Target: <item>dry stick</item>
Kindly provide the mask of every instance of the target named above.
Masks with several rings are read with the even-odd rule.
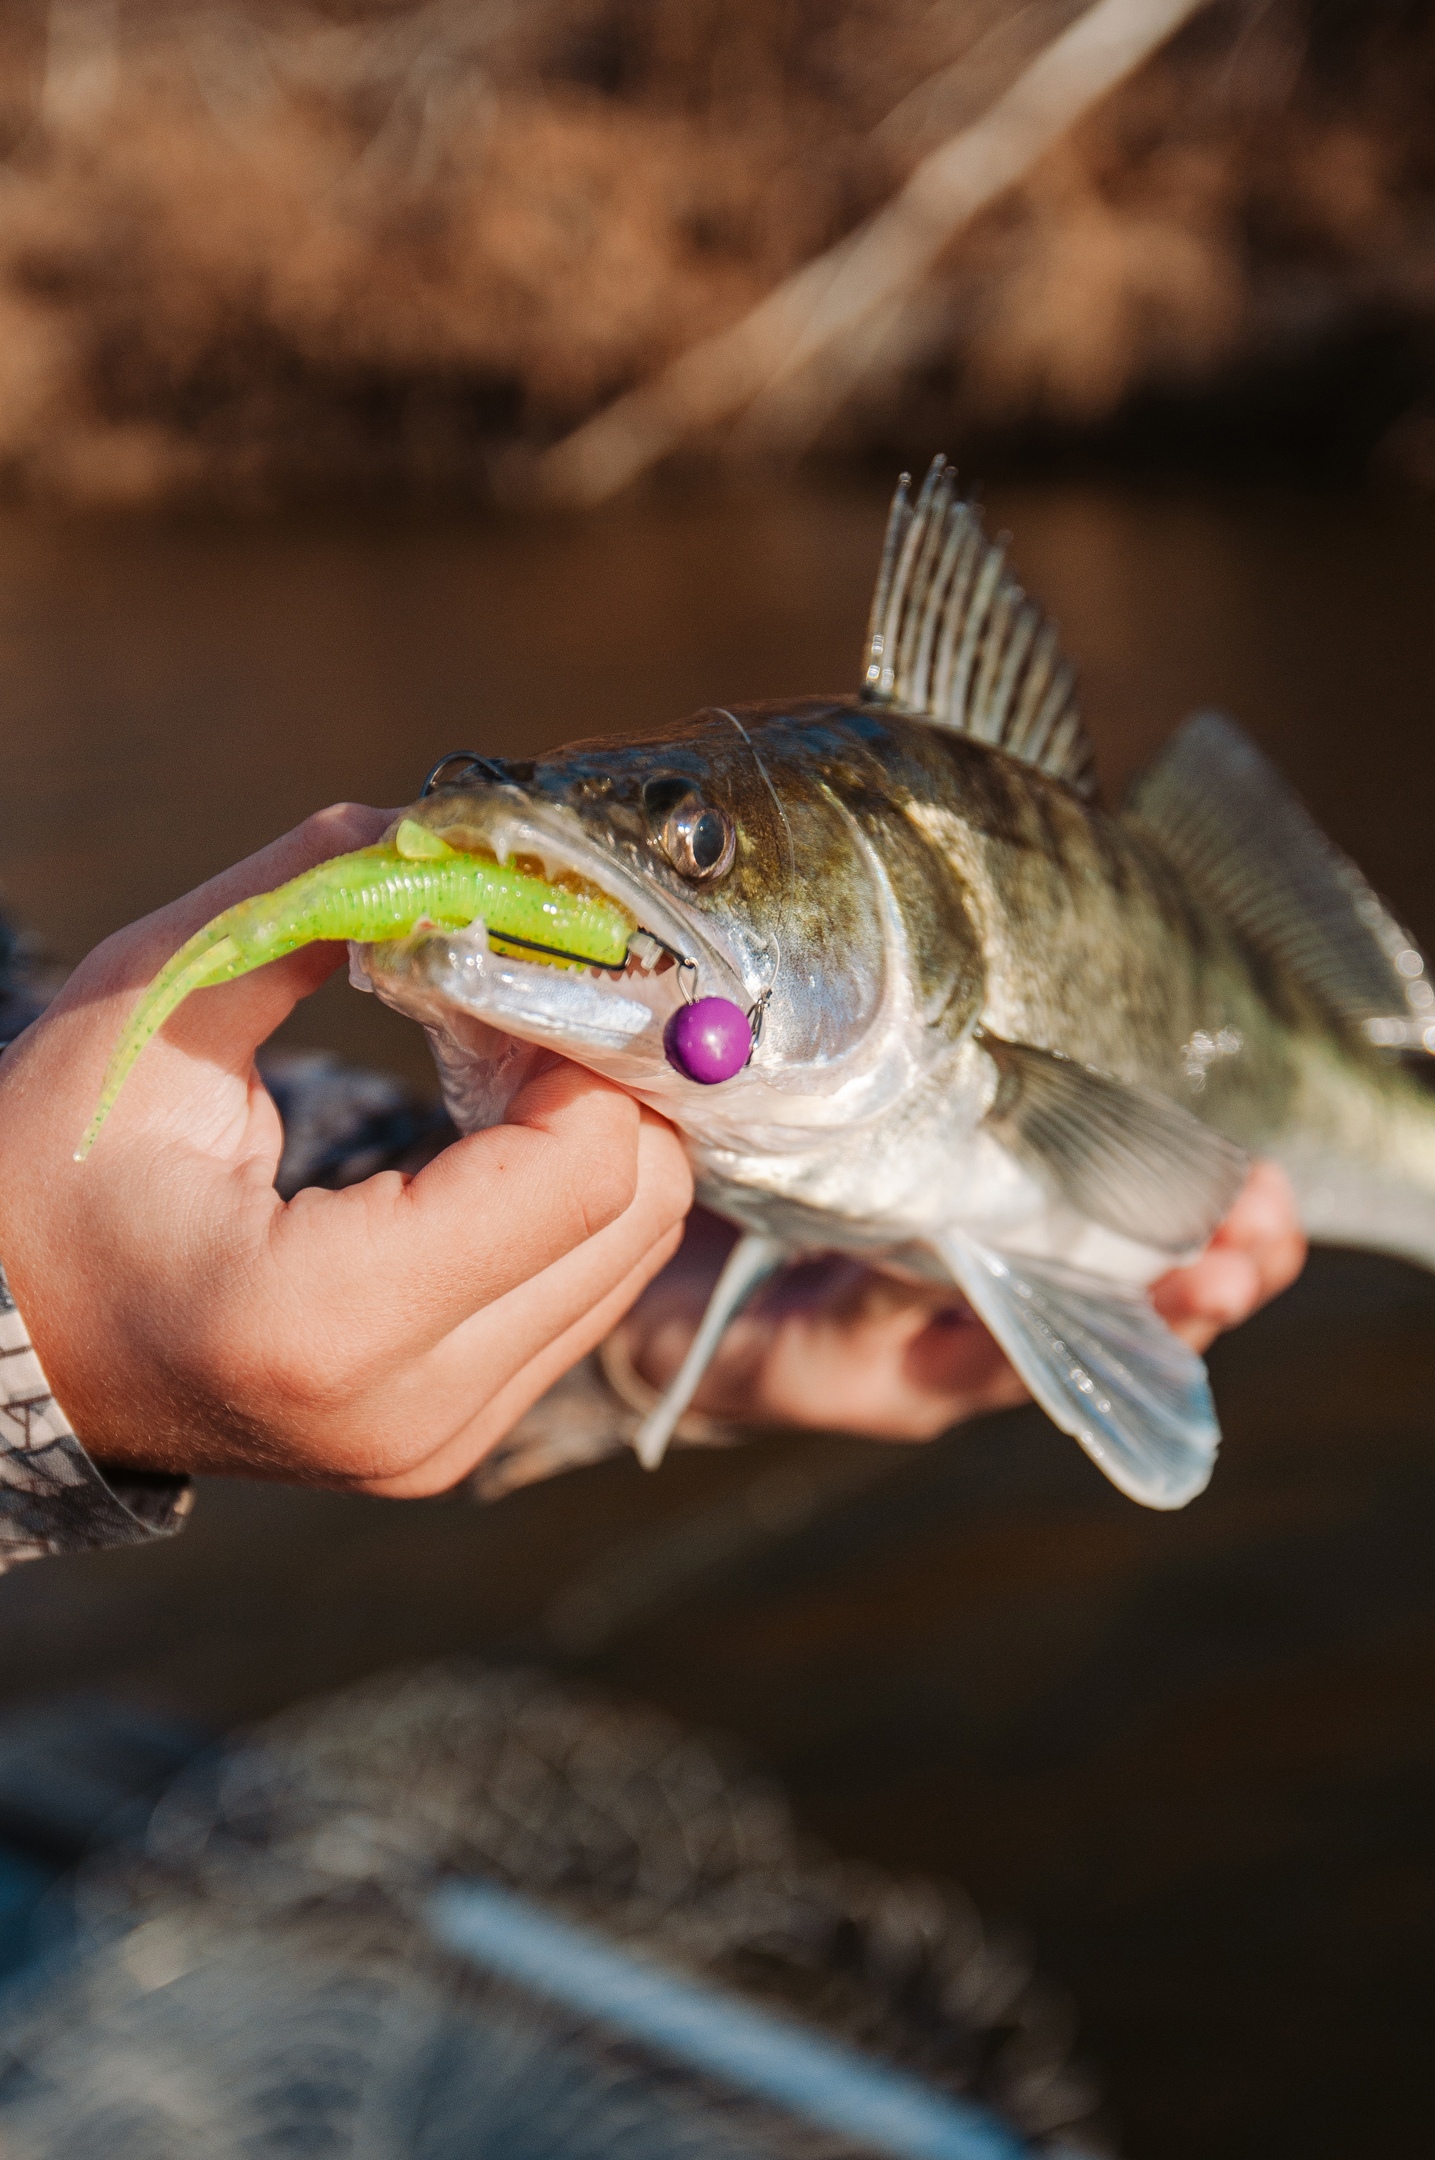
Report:
[[[783,282],[734,327],[694,347],[653,380],[620,398],[549,451],[538,465],[538,489],[550,500],[589,505],[610,498],[697,430],[729,420],[762,396],[777,398],[783,384],[880,311],[887,315],[919,284],[963,225],[1013,184],[1090,108],[1144,61],[1209,0],[1100,0],[1049,45],[983,117],[921,160],[897,195],[865,224]],[[849,371],[837,365],[825,393],[838,403],[850,384]]]

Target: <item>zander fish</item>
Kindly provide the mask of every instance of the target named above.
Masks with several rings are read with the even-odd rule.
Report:
[[[540,1051],[555,1050],[620,1082],[684,1134],[703,1202],[743,1229],[687,1361],[636,1442],[646,1461],[658,1459],[731,1315],[784,1260],[833,1250],[958,1287],[1041,1404],[1131,1497],[1160,1508],[1182,1505],[1208,1482],[1220,1435],[1202,1361],[1160,1321],[1144,1294],[1155,1277],[1202,1248],[1240,1189],[1249,1152],[1275,1157],[1290,1173],[1311,1235],[1435,1263],[1435,992],[1419,951],[1250,742],[1222,717],[1188,721],[1115,815],[1098,807],[1070,664],[939,458],[914,504],[904,480],[892,507],[859,694],[703,712],[656,737],[585,742],[521,764],[462,753],[438,766],[401,829],[490,870],[508,868],[608,911],[605,949],[574,935],[527,953],[496,918],[380,932],[354,947],[353,977],[429,1029],[451,1113],[465,1131],[497,1122]]]

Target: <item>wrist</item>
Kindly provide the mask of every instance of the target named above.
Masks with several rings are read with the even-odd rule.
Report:
[[[193,1495],[186,1479],[102,1469],[86,1452],[53,1392],[0,1263],[0,1571],[17,1561],[47,1554],[140,1542],[176,1530],[190,1511]]]

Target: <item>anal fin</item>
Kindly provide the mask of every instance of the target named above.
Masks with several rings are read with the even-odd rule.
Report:
[[[948,1232],[939,1249],[963,1291],[1037,1401],[1059,1427],[1073,1436],[1118,1488],[1143,1505],[1166,1510],[1181,1507],[1207,1486],[1221,1438],[1203,1361],[1163,1323],[1142,1293],[1044,1260],[1002,1255],[959,1232]]]

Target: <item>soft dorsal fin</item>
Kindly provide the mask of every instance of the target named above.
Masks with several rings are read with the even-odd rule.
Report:
[[[987,540],[976,505],[958,494],[955,469],[938,455],[913,505],[909,476],[903,475],[894,496],[870,618],[863,695],[868,702],[892,705],[999,747],[1089,796],[1094,790],[1093,764],[1075,690],[1075,670],[1061,653],[1055,628],[1023,591],[1007,567],[1004,545]]]
[[[1435,988],[1416,943],[1384,907],[1353,863],[1336,849],[1269,761],[1237,727],[1218,713],[1204,713],[1188,720],[1132,789],[1123,817],[1146,828],[1196,892],[1256,948],[1290,972],[1335,1022],[1355,1028],[1375,1045],[1435,1052]]]

